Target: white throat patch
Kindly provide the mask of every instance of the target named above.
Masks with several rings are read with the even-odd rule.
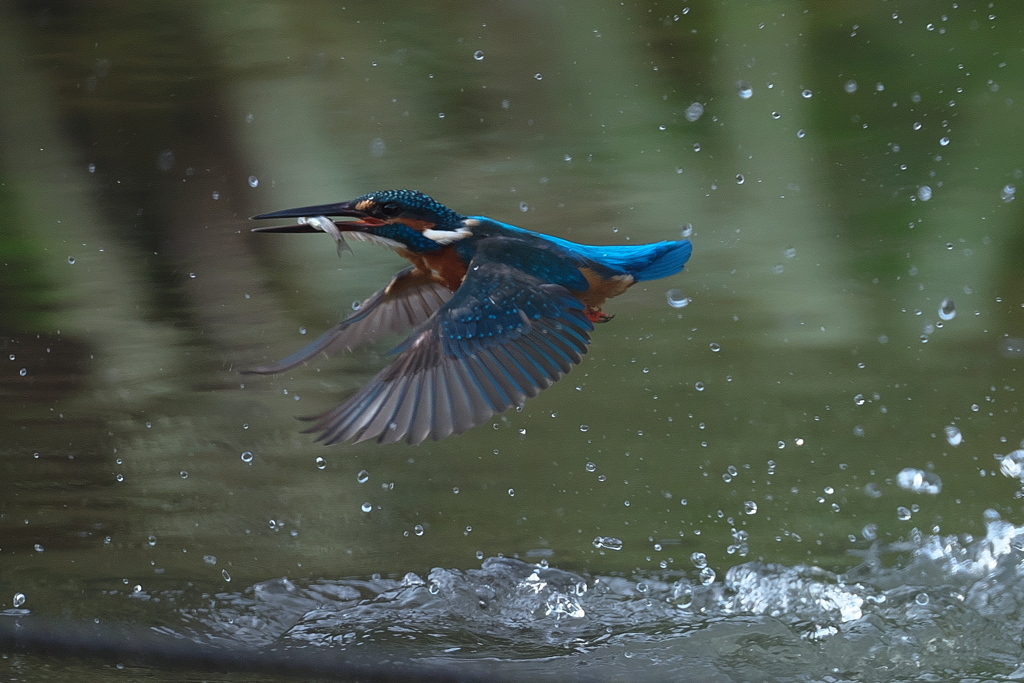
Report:
[[[441,230],[427,229],[423,230],[422,235],[440,245],[446,245],[469,237],[473,234],[471,230],[465,227],[461,227],[453,231],[449,230]]]

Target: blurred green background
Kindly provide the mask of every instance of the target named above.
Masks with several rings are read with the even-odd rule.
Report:
[[[25,609],[84,618],[125,614],[115,595],[179,590],[233,591],[273,577],[351,577],[471,567],[498,553],[588,573],[696,572],[690,554],[703,552],[716,572],[749,560],[847,570],[876,539],[894,541],[912,532],[978,533],[987,508],[1020,522],[1019,484],[999,476],[994,454],[1014,450],[1024,437],[1018,392],[1024,347],[1024,228],[1015,194],[1024,166],[1024,4],[977,2],[497,2],[441,3],[288,1],[54,2],[0,2],[0,464],[0,610],[23,592]],[[692,228],[694,254],[683,275],[637,286],[605,307],[616,319],[596,330],[590,356],[571,374],[525,406],[459,437],[420,446],[318,446],[295,419],[333,406],[385,365],[387,345],[265,378],[242,377],[237,369],[282,358],[331,325],[404,265],[393,253],[361,244],[339,259],[329,238],[313,235],[252,235],[247,216],[286,207],[345,200],[374,189],[418,188],[463,214],[479,214],[582,242],[615,244],[671,239]],[[931,473],[943,483],[936,495],[901,489],[895,478],[904,467]],[[168,611],[138,607],[131,617],[142,624],[174,622]],[[594,547],[596,537],[618,538],[622,550]]]

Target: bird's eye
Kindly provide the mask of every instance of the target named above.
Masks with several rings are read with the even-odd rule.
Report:
[[[381,205],[380,209],[381,213],[386,216],[393,217],[398,215],[401,211],[401,207],[397,204],[391,203]]]

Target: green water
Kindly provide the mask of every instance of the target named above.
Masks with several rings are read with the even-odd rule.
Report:
[[[0,609],[13,608],[16,592],[33,613],[175,626],[173,609],[125,605],[124,595],[185,589],[228,593],[274,577],[336,578],[473,568],[500,554],[580,572],[621,575],[666,569],[697,575],[690,554],[703,552],[717,572],[750,560],[847,570],[877,538],[894,542],[912,531],[979,534],[986,508],[1020,522],[1019,482],[1001,476],[995,458],[1024,440],[1018,391],[1024,333],[1024,233],[1016,195],[1024,160],[1024,11],[1012,3],[525,3],[462,3],[438,8],[394,2],[211,2],[5,5],[0,14],[0,307]],[[525,406],[459,437],[420,446],[320,446],[293,419],[333,407],[387,363],[386,345],[264,378],[242,377],[237,369],[284,357],[326,329],[404,265],[394,253],[361,244],[339,259],[329,238],[313,235],[252,235],[247,215],[343,199],[390,186],[420,189],[463,214],[479,214],[582,242],[618,244],[676,238],[690,224],[695,254],[681,275],[636,286],[604,309],[616,318],[598,329],[584,364]],[[913,493],[895,483],[904,467],[934,472],[943,482],[938,495]],[[621,540],[622,550],[594,547],[598,536]],[[680,309],[667,304],[670,291],[691,301]]]

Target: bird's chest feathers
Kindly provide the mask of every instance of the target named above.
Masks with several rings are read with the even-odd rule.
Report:
[[[600,308],[606,299],[612,298],[625,292],[636,281],[633,277],[627,274],[610,277],[604,277],[589,268],[583,267],[581,271],[589,284],[589,288],[577,296],[588,306],[595,308]]]
[[[454,247],[447,246],[439,250],[420,254],[407,251],[400,253],[406,258],[420,271],[431,274],[434,279],[452,291],[456,291],[467,274],[467,264],[459,255]]]

